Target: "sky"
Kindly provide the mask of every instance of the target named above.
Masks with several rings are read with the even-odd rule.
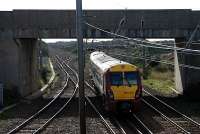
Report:
[[[83,9],[185,9],[200,10],[200,1],[198,0],[82,0]],[[11,11],[14,9],[60,9],[58,10],[67,9],[75,9],[76,5],[76,0],[0,0],[1,2],[0,7],[0,11]],[[55,42],[60,40],[51,39],[50,41],[49,39],[44,41],[49,42]],[[67,41],[69,40],[65,40],[63,41]]]
[[[132,9],[187,9],[200,10],[200,1],[198,0],[82,0],[83,5],[83,9]],[[77,0],[1,0],[0,9],[2,11],[9,11],[15,9],[75,9],[76,1]]]

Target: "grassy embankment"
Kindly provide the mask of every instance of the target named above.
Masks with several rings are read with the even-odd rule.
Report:
[[[48,82],[51,77],[52,73],[50,65],[48,58],[47,60],[42,66],[40,71],[39,86],[40,88],[44,86],[44,85],[48,83]]]
[[[46,43],[42,42],[41,41],[41,46],[42,60],[41,58],[42,62],[41,63],[39,73],[40,71],[39,76],[39,88],[43,87],[44,85],[48,83],[48,82],[51,77],[52,73],[50,65],[50,62],[48,57],[49,57],[48,49],[48,45]]]
[[[168,70],[167,70],[163,72],[156,70],[158,69],[153,68],[150,73],[147,79],[144,79],[143,82],[144,86],[148,86],[146,87],[150,88],[155,91],[161,93],[165,95],[169,95],[174,92],[170,89],[170,87],[174,88],[174,75],[172,71]]]

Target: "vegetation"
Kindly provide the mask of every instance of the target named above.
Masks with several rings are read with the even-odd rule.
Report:
[[[50,79],[52,73],[51,70],[49,61],[48,56],[49,56],[48,51],[48,45],[45,43],[41,41],[40,43],[41,51],[41,60],[42,60],[40,64],[40,76],[39,83],[39,87],[41,87],[46,84],[47,84],[49,79]]]
[[[122,60],[127,61],[139,67],[139,68],[143,68],[144,60],[139,57],[144,57],[143,52],[144,54],[144,48],[139,46],[135,47],[133,43],[131,47],[130,44],[120,40],[116,39],[115,39],[111,41],[95,42],[88,42],[85,46],[85,47],[87,51],[85,58],[85,62],[88,63],[89,57],[89,53],[95,50],[99,50],[103,51],[112,56]],[[153,90],[155,90],[164,94],[169,94],[173,91],[168,87],[174,87],[174,70],[173,66],[168,65],[159,63],[154,61],[148,61],[146,68],[141,70],[143,70],[141,74],[143,76],[144,80],[144,85],[152,89]],[[147,59],[151,59],[152,58],[157,60],[158,61],[162,60],[166,60],[170,62],[173,62],[173,55],[170,50],[157,49],[151,48],[145,48],[145,54],[147,58]],[[76,42],[59,42],[55,44],[50,44],[52,45],[56,45],[60,47],[62,49],[66,49],[68,52],[70,49],[73,54],[77,54]],[[174,42],[172,41],[165,41],[163,42],[156,42],[159,43],[173,46]],[[128,56],[128,57],[121,56],[116,54],[120,54]],[[138,57],[140,58],[135,58]]]
[[[148,78],[146,79],[144,79],[143,84],[148,87],[151,88],[151,89],[164,94],[170,94],[172,93],[172,89],[171,91],[170,87],[174,88],[174,76],[173,72],[169,70],[163,71],[165,69],[157,70],[157,68],[153,68],[148,76]]]
[[[50,79],[51,75],[51,69],[49,63],[48,64],[41,67],[40,75],[41,75],[42,82],[43,84],[47,84],[49,79]]]

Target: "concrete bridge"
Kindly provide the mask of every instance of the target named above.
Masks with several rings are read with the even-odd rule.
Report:
[[[185,38],[187,39],[200,21],[200,11],[184,10],[88,10],[84,12],[84,20],[90,23],[107,30],[115,32],[118,28],[120,21],[124,18],[124,23],[121,29],[121,33],[126,36],[130,37],[139,38],[143,37],[148,38]],[[46,38],[75,38],[76,36],[75,25],[75,10],[14,10],[12,11],[4,11],[0,12],[0,38],[4,39],[7,38],[39,38],[37,37]],[[85,37],[90,38],[107,38],[112,37],[104,33],[98,31],[94,29],[89,28],[85,25],[84,32]],[[196,38],[200,36],[199,31],[196,35]]]
[[[0,81],[4,81],[11,80],[13,84],[19,87],[21,96],[25,96],[37,90],[37,84],[35,83],[38,76],[37,65],[38,38],[76,38],[75,23],[75,10],[14,10],[12,11],[4,11],[0,12],[0,49],[3,53],[0,59],[0,70],[6,70],[7,73],[0,72]],[[200,11],[184,10],[88,10],[84,12],[84,21],[106,30],[113,32],[117,32],[123,35],[134,38],[175,38],[177,43],[187,41],[200,21]],[[186,89],[190,88],[190,85],[194,85],[198,83],[200,78],[200,71],[188,69],[183,68],[182,71],[182,77],[184,81],[184,88]],[[84,25],[84,37],[91,38],[112,38],[114,37]],[[200,63],[200,59],[193,56],[191,61],[185,60],[180,62],[191,65],[196,65],[196,63]],[[198,30],[194,37],[194,40],[198,40],[200,36],[200,32]],[[12,78],[9,73],[9,70],[14,71]],[[12,54],[15,58],[15,62],[12,62]],[[196,46],[191,46],[191,48],[200,49]],[[185,46],[184,42],[178,46]],[[186,59],[190,58],[192,57],[188,55]]]

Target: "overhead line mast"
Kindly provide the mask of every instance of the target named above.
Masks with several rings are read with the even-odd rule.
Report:
[[[82,0],[76,0],[76,33],[78,45],[78,67],[79,83],[78,82],[79,88],[79,107],[80,125],[80,134],[86,134],[86,128],[85,111],[85,102],[84,85],[84,61],[83,44],[83,35],[82,26],[83,22],[82,15]]]

